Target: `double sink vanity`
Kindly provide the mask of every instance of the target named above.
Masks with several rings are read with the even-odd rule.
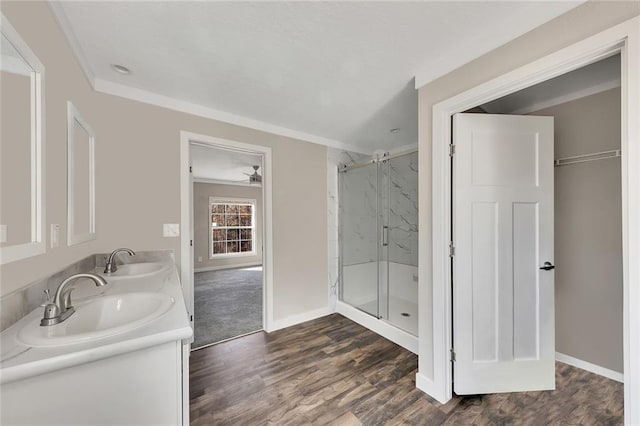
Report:
[[[55,292],[51,299],[42,294],[43,303],[0,333],[1,424],[94,424],[98,418],[101,424],[183,424],[188,418],[188,360],[189,342],[192,334],[173,257],[170,252],[152,252],[140,261],[134,256],[119,255],[128,263],[116,264],[117,252],[113,252],[105,265],[89,265],[89,269],[68,276],[54,288],[46,288],[47,296]]]
[[[101,141],[85,117],[96,117],[100,110],[66,82],[73,78],[56,79],[66,68],[57,63],[58,55],[46,54],[54,72],[45,108],[45,65],[8,20],[3,9],[0,13],[0,77],[3,83],[0,99],[3,107],[0,167],[2,171],[2,199],[0,205],[0,260],[3,289],[0,301],[0,424],[62,425],[79,424],[175,425],[188,423],[188,352],[192,334],[172,251],[155,251],[136,253],[124,248],[109,254],[91,255],[33,283],[29,280],[64,264],[62,259],[76,259],[79,253],[90,253],[99,247],[96,216],[96,167],[100,165],[95,156]],[[58,179],[45,181],[45,168],[61,175],[66,171],[66,224],[59,214],[48,215],[47,206],[58,205],[63,191]],[[46,148],[57,155],[45,155],[45,134],[51,146]],[[73,100],[89,115],[82,115]],[[46,198],[45,188],[55,195]],[[44,111],[49,116],[45,127]]]

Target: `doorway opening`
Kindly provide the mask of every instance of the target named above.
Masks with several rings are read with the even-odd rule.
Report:
[[[271,297],[271,257],[267,254],[271,246],[270,234],[270,207],[271,203],[270,149],[182,132],[182,160],[183,230],[183,251],[181,257],[181,276],[194,334],[192,351],[258,331],[268,330]]]
[[[263,212],[262,181],[263,155],[240,152],[192,143],[190,148],[193,181],[194,265],[194,341],[192,346],[194,350],[263,329],[262,307],[263,303],[262,248]]]
[[[474,108],[471,112],[454,115],[453,130],[452,231],[456,252],[453,256],[453,347],[456,354],[454,390],[457,394],[472,394],[556,389],[555,368],[557,360],[621,382],[623,377],[623,308],[620,140],[620,55],[615,55],[574,71]],[[622,420],[622,403],[610,414]],[[498,378],[507,371],[510,379]]]
[[[529,64],[440,102],[433,107],[433,185],[433,228],[433,274],[432,278],[433,288],[432,310],[433,320],[433,374],[426,370],[417,374],[417,385],[442,403],[448,401],[452,395],[452,365],[450,349],[452,348],[451,295],[447,288],[451,280],[449,249],[451,224],[450,197],[451,179],[449,163],[449,146],[451,138],[451,117],[458,113],[567,73],[619,53],[621,60],[621,166],[623,305],[623,351],[625,376],[624,393],[627,402],[636,400],[640,392],[638,376],[632,372],[637,371],[639,358],[636,352],[638,313],[637,298],[632,297],[638,286],[638,266],[631,260],[640,256],[637,231],[640,205],[634,188],[640,181],[640,176],[630,165],[640,161],[636,135],[640,132],[640,125],[633,119],[638,113],[637,109],[640,93],[637,89],[638,80],[633,71],[637,58],[636,44],[639,36],[637,18],[626,22]],[[632,403],[627,403],[624,408],[625,421],[632,423],[640,418],[640,413]]]

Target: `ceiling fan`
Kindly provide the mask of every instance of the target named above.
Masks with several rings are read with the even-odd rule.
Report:
[[[261,167],[258,165],[253,165],[254,172],[253,174],[245,173],[243,173],[249,177],[249,183],[251,184],[255,184],[262,183],[262,176],[258,173],[258,169]]]

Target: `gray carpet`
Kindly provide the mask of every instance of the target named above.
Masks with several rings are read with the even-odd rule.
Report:
[[[193,349],[251,332],[262,329],[262,270],[257,268],[242,268],[216,271],[199,272],[194,274],[195,330]]]

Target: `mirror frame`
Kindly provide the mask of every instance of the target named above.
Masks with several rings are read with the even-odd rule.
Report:
[[[46,253],[45,218],[44,151],[45,147],[44,134],[44,78],[45,70],[44,66],[4,15],[0,13],[0,33],[4,35],[26,62],[34,71],[31,77],[31,156],[30,160],[31,182],[31,216],[30,220],[31,236],[30,242],[0,247],[0,264],[4,264]]]
[[[81,116],[79,111],[70,100],[67,103],[67,212],[67,245],[69,246],[85,242],[96,239],[95,222],[95,134],[92,128]],[[89,232],[82,234],[75,234],[75,196],[74,192],[75,188],[74,176],[75,168],[75,158],[74,154],[75,144],[75,124],[77,124],[88,134],[89,152]]]

